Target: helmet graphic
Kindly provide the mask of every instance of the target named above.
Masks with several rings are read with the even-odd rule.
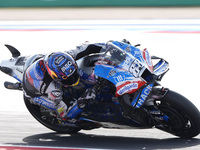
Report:
[[[73,86],[78,84],[80,79],[77,70],[78,66],[77,66],[76,62],[69,54],[60,52],[53,52],[55,53],[51,53],[45,56],[44,61],[45,66],[48,73],[53,79],[58,80],[64,85],[62,86]]]

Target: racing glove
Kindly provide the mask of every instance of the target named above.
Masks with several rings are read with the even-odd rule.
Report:
[[[96,93],[94,89],[90,88],[91,89],[87,89],[82,97],[79,98],[77,102],[78,103],[78,107],[81,109],[84,109],[87,105],[89,101],[95,100],[96,96]]]

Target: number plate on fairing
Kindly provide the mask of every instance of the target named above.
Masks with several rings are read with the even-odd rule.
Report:
[[[142,64],[142,63],[139,62],[139,60],[135,59],[132,64],[131,64],[129,68],[129,72],[133,74],[135,77],[139,77],[139,76],[141,72],[144,67]]]

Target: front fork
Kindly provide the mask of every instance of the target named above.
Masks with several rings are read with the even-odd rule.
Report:
[[[161,125],[163,121],[166,122],[168,122],[170,118],[165,114],[159,110],[158,106],[162,103],[161,99],[168,93],[169,89],[163,87],[159,88],[157,87],[153,87],[152,92],[150,96],[145,102],[144,104],[145,108],[145,109],[153,120],[154,121],[159,122]]]
[[[126,94],[123,96],[122,97],[121,102],[123,109],[124,112],[123,112],[125,116],[128,116],[134,120],[138,122],[142,125],[149,125],[156,124],[152,122],[159,122],[165,120],[163,121],[168,121],[169,117],[161,112],[158,108],[157,106],[161,104],[161,103],[160,99],[164,97],[167,94],[168,90],[168,89],[162,87],[160,88],[156,85],[160,85],[155,82],[154,84],[149,84],[142,88],[136,93],[135,94],[131,102],[130,100],[129,102],[130,98],[131,97]]]
[[[145,106],[148,106],[155,105],[155,103],[157,103],[156,106],[158,103],[158,106],[160,102],[159,100],[163,98],[168,93],[169,89],[167,88],[162,87],[154,86],[152,89],[151,93],[148,98],[145,102],[145,104],[144,102]],[[158,85],[157,83],[156,85]]]

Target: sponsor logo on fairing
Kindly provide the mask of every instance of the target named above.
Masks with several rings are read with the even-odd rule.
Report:
[[[124,86],[117,92],[119,95],[123,95],[123,94],[128,92],[129,91],[134,90],[132,89],[137,89],[138,87],[138,83],[132,83],[128,84]]]
[[[129,52],[131,51],[131,50],[130,46],[127,46],[125,50]]]
[[[131,58],[127,56],[122,66],[124,69],[128,69],[131,63],[132,63],[132,59]]]
[[[118,82],[116,83],[121,82],[125,81],[125,77],[124,74],[121,74],[114,77],[115,82]]]
[[[149,67],[150,70],[153,71],[153,67],[150,55],[147,49],[146,48],[143,52],[143,56],[146,62]]]
[[[147,86],[143,89],[137,104],[136,107],[136,108],[140,108],[141,106],[144,102],[150,93],[152,89],[153,85],[154,84],[151,84]]]
[[[152,66],[151,60],[150,57],[149,52],[146,50],[145,52],[147,64],[150,66]]]
[[[109,76],[112,76],[116,74],[116,70],[112,70],[109,72]]]

